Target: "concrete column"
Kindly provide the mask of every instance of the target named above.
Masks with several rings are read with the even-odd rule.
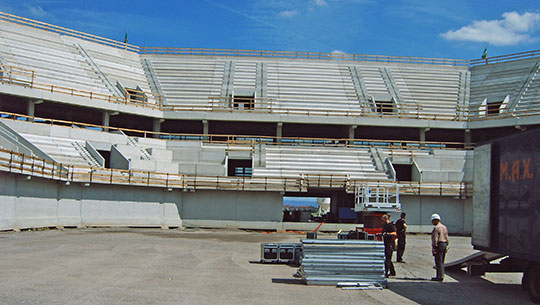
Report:
[[[27,115],[33,117],[35,116],[35,105],[43,103],[43,100],[33,100],[29,99],[28,101],[27,99]]]
[[[204,135],[208,135],[209,133],[209,122],[206,120],[204,120],[202,121],[203,125],[203,133]]]
[[[331,197],[330,212],[334,214],[337,220],[338,217],[339,211],[339,197],[337,193],[332,193]]]
[[[419,131],[419,141],[423,144],[426,140],[426,132],[427,132],[431,129],[429,128],[420,128]]]
[[[348,127],[350,128],[349,129],[348,138],[351,140],[355,139],[355,131],[357,127],[357,125],[352,125]]]
[[[153,133],[154,131],[153,137],[155,138],[159,138],[159,134],[161,131],[161,122],[162,124],[165,120],[164,119],[160,119],[156,118],[157,119],[153,119]]]
[[[281,139],[283,135],[283,124],[282,122],[278,122],[276,128],[276,142],[279,143],[281,142]]]
[[[103,131],[109,131],[109,129],[105,127],[109,127],[110,125],[110,112],[106,111],[103,111],[102,114],[102,125],[106,128],[103,128]]]
[[[471,147],[472,143],[472,135],[470,129],[467,129],[466,128],[464,137],[465,147]]]
[[[35,116],[35,104],[33,100],[28,100],[27,103],[27,115],[32,117]]]

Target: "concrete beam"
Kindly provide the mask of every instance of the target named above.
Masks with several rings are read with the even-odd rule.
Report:
[[[53,92],[6,84],[0,84],[0,93],[10,95],[37,100],[49,101],[64,104],[87,107],[101,110],[118,111],[124,113],[152,117],[163,118],[163,110],[141,107],[135,104],[116,103],[98,99],[92,99],[84,97],[74,96],[66,94]]]
[[[468,129],[496,128],[501,127],[517,126],[532,125],[540,124],[540,116],[527,116],[523,117],[512,117],[506,118],[485,120],[479,121],[471,121],[467,126]]]
[[[280,122],[287,123],[311,124],[347,125],[368,126],[373,127],[377,126],[386,127],[393,126],[418,128],[463,129],[467,127],[467,121],[448,121],[428,120],[408,119],[388,116],[370,117],[364,117],[352,116],[348,117],[342,116],[315,116],[267,113],[223,112],[185,111],[164,111],[163,118],[169,120],[207,120],[245,122],[261,122],[276,123]]]

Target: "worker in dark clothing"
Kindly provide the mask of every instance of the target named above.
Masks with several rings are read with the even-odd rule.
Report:
[[[406,217],[406,213],[401,213],[401,218],[397,221],[396,221],[395,225],[397,233],[397,260],[395,260],[399,263],[405,263],[402,258],[404,253],[406,241],[406,233],[407,225],[405,221]]]
[[[381,220],[385,223],[382,230],[383,238],[385,249],[385,276],[387,277],[391,276],[395,276],[396,274],[392,260],[392,255],[395,248],[395,239],[397,235],[396,230],[394,224],[390,222],[390,219],[389,215],[383,215]]]
[[[444,275],[444,265],[445,257],[447,252],[449,240],[447,227],[441,223],[441,218],[439,214],[433,214],[431,218],[432,222],[434,226],[431,237],[432,241],[432,253],[434,257],[435,261],[436,269],[436,277],[432,277],[432,281],[443,281]]]

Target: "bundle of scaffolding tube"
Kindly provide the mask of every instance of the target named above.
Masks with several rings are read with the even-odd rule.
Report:
[[[298,273],[308,285],[331,285],[335,286],[339,283],[355,283],[370,284],[382,287],[386,287],[387,283],[385,276],[384,265],[384,244],[378,241],[362,240],[336,240],[314,239],[302,239],[303,256]]]

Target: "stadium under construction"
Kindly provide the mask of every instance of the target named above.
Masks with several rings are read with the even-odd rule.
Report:
[[[366,190],[381,190],[395,195],[408,215],[409,231],[424,232],[431,229],[429,215],[435,212],[442,214],[451,233],[470,234],[472,229],[473,149],[478,144],[540,126],[540,50],[475,60],[303,52],[141,47],[0,12],[0,230],[50,227],[119,226],[240,228],[278,230],[312,228],[311,224],[283,222],[283,198],[288,196],[330,198],[330,208],[323,229],[332,230],[348,228],[361,221],[359,199]]]

